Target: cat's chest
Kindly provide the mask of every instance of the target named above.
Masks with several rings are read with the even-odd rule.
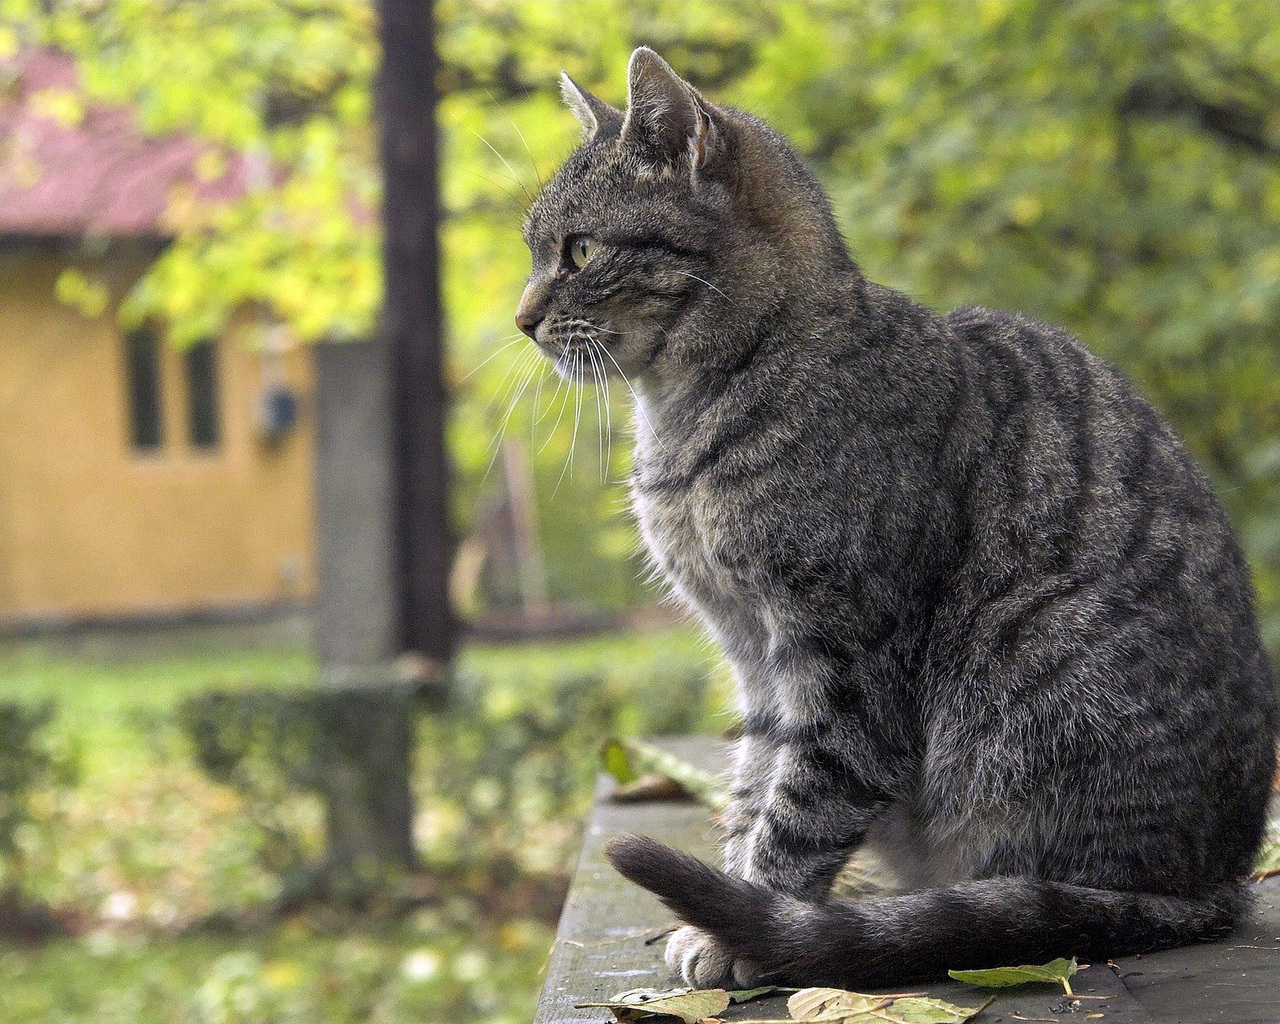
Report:
[[[638,487],[633,490],[633,503],[646,543],[654,560],[680,597],[706,611],[726,603],[735,603],[766,586],[754,541],[754,529],[737,503],[697,483],[679,491],[648,491]]]

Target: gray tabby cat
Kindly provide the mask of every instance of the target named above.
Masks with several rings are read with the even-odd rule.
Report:
[[[564,97],[585,128],[585,141],[532,204],[525,230],[534,265],[516,320],[567,376],[591,359],[632,380],[638,400],[633,502],[652,556],[677,595],[704,619],[735,669],[743,711],[722,871],[646,838],[620,837],[608,849],[614,865],[689,922],[668,943],[667,960],[691,985],[766,980],[865,987],[901,983],[958,968],[1139,951],[1222,936],[1246,907],[1245,877],[1263,834],[1278,715],[1269,666],[1258,637],[1248,571],[1209,483],[1164,421],[1121,374],[1060,330],[1019,315],[969,308],[941,315],[865,279],[848,254],[822,191],[783,138],[756,117],[710,103],[644,47],[630,59],[628,108],[620,112],[564,79]],[[844,904],[828,898],[835,873],[860,845],[875,845],[901,877],[905,892]]]

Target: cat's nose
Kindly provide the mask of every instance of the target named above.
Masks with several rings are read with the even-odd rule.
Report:
[[[531,338],[535,338],[536,330],[543,318],[541,312],[520,308],[517,312],[515,318],[516,325],[520,330]]]

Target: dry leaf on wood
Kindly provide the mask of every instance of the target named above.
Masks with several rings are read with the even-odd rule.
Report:
[[[605,1008],[610,1010],[618,1021],[641,1021],[650,1017],[676,1019],[692,1024],[714,1016],[727,1008],[730,1002],[729,994],[723,989],[698,990],[679,989],[670,991],[646,990],[634,990],[622,993],[605,1002],[575,1004],[575,1008]]]
[[[988,1003],[975,1007],[961,1007],[917,993],[884,994],[872,995],[831,988],[812,988],[798,990],[788,1001],[788,1009],[793,1020],[814,1024],[962,1024],[978,1014]],[[744,1021],[739,1024],[769,1024],[762,1021]]]

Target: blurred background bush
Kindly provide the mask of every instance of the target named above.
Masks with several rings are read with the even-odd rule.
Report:
[[[371,336],[382,292],[374,81],[378,60],[376,12],[362,0],[207,0],[203,3],[0,1],[0,402],[10,439],[0,452],[0,846],[0,1021],[518,1021],[528,1019],[604,735],[726,729],[725,673],[693,631],[646,610],[656,601],[626,508],[628,394],[578,394],[556,382],[510,322],[529,262],[518,232],[524,206],[578,138],[555,85],[561,68],[607,100],[621,103],[630,49],[648,43],[710,96],[763,114],[790,137],[829,189],[851,248],[868,275],[940,308],[971,302],[1021,310],[1063,324],[1131,373],[1205,464],[1239,532],[1255,574],[1267,646],[1280,652],[1280,25],[1271,2],[659,2],[441,0],[437,5],[442,275],[458,553],[450,583],[455,605],[469,624],[446,703],[414,712],[411,834],[423,870],[319,898],[314,875],[332,854],[333,789],[313,764],[317,663],[302,629],[314,594],[309,344]],[[117,492],[100,454],[74,463],[55,431],[88,419],[101,387],[43,390],[77,338],[127,339],[132,405],[119,415],[120,479],[185,412],[186,448]],[[128,157],[184,167],[146,223],[107,202],[129,183],[114,176],[73,210],[77,177],[37,203],[39,145],[120,138],[106,111],[124,110],[140,140]],[[172,469],[191,493],[153,506],[136,491]],[[151,366],[157,381],[186,380],[185,397],[139,404]],[[208,339],[219,339],[223,387],[208,391]],[[238,417],[256,424],[245,462],[235,462]],[[538,638],[549,623],[573,629],[578,639]],[[136,339],[161,324],[158,352]],[[256,473],[237,504],[217,504]],[[256,614],[209,616],[229,603]],[[148,148],[189,139],[190,150]]]

